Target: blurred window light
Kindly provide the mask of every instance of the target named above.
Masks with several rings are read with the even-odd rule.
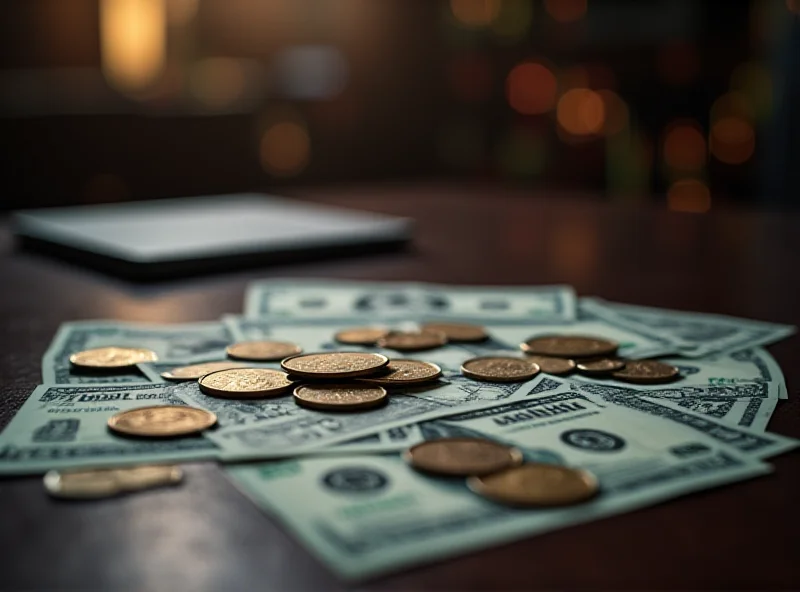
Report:
[[[232,58],[219,58],[207,58],[199,61],[192,66],[189,73],[189,89],[193,96],[206,107],[213,109],[222,109],[233,105],[243,97],[246,81],[245,69],[240,60]]]
[[[261,138],[260,149],[261,164],[265,170],[276,176],[287,177],[296,175],[306,168],[310,160],[310,139],[306,127],[297,121],[279,121],[268,127]]]
[[[502,39],[511,42],[517,41],[524,37],[529,31],[531,27],[533,14],[533,2],[530,0],[504,0],[501,5],[499,12],[497,16],[492,23],[491,27],[493,32]]]
[[[497,17],[500,11],[501,4],[501,0],[450,0],[450,6],[452,14],[458,23],[467,28],[480,28],[490,25]]]
[[[556,21],[562,23],[568,23],[577,21],[585,16],[587,9],[587,0],[545,0],[544,5],[546,12]]]
[[[669,189],[667,196],[669,209],[676,212],[699,213],[704,213],[709,211],[711,207],[711,196],[708,186],[704,183],[696,179],[682,179],[674,182]]]
[[[703,169],[706,163],[707,148],[703,130],[696,121],[677,121],[671,123],[667,128],[663,138],[663,157],[667,166],[678,171],[699,171]]]
[[[100,29],[102,64],[103,73],[110,84],[124,93],[136,94],[146,90],[157,81],[164,68],[166,45],[166,19],[165,0],[101,0],[100,9]]]
[[[496,157],[499,169],[508,176],[523,177],[531,177],[541,174],[545,166],[547,154],[547,143],[545,138],[537,131],[518,126],[510,129],[497,146]]]
[[[586,88],[578,88],[567,91],[558,102],[557,111],[557,119],[560,126],[568,133],[577,136],[583,136],[595,134],[602,130],[605,120],[605,106],[602,97],[596,92]]]
[[[340,50],[331,45],[300,45],[287,48],[275,55],[274,70],[275,89],[284,97],[296,99],[309,100],[330,99],[340,94],[346,86],[349,73],[347,60]]]
[[[605,114],[605,119],[602,130],[602,134],[606,136],[616,135],[628,127],[629,123],[629,111],[627,103],[616,93],[607,89],[597,91],[603,102]]]
[[[481,102],[486,100],[491,96],[493,79],[491,65],[488,58],[482,54],[472,53],[454,58],[449,64],[448,71],[451,86],[456,97],[460,100],[467,102]]]
[[[657,70],[661,79],[667,84],[673,86],[684,86],[696,79],[700,72],[700,60],[697,48],[694,44],[686,41],[679,40],[667,42],[659,48],[657,55]]]
[[[167,14],[168,22],[172,25],[182,26],[187,24],[194,19],[198,11],[199,4],[199,0],[168,0],[167,9]]]
[[[766,64],[756,61],[749,61],[741,64],[735,68],[731,75],[730,86],[732,90],[741,92],[747,99],[757,119],[766,119],[770,114],[772,109],[773,93],[772,75]]]
[[[528,61],[516,65],[510,72],[506,81],[506,93],[509,104],[514,110],[522,114],[531,115],[545,113],[553,109],[556,100],[557,86],[556,77],[548,67],[539,62]]]
[[[711,153],[720,161],[727,164],[736,165],[744,163],[752,157],[755,149],[755,131],[751,123],[744,119],[733,116],[720,119],[714,123],[711,129],[709,145]]]

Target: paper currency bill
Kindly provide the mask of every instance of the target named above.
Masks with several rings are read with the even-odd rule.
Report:
[[[170,387],[156,384],[108,385],[39,385],[0,435],[0,474],[40,473],[52,469],[97,466],[114,466],[127,464],[167,462],[216,458],[217,448],[214,443],[200,436],[162,440],[125,438],[107,430],[107,420],[118,412],[138,407],[157,405],[183,405],[182,401],[170,394]]]
[[[605,407],[577,393],[564,392],[444,417],[426,424],[425,437],[460,435],[487,437],[520,447],[527,460],[584,467],[597,474],[602,492],[588,503],[566,508],[511,509],[485,500],[467,489],[464,480],[423,476],[409,468],[397,455],[327,456],[225,468],[235,483],[261,507],[277,516],[312,552],[343,577],[354,580],[421,563],[655,504],[684,494],[766,473],[770,467],[702,434],[651,416],[613,406]]]
[[[535,323],[539,322],[562,323],[573,321],[577,318],[575,293],[570,286],[503,287],[498,288],[409,283],[339,281],[321,280],[285,280],[262,280],[248,286],[245,304],[245,317],[261,317],[298,323],[312,323],[321,321],[354,323],[377,322],[398,319],[451,319],[487,323]]]
[[[680,356],[699,357],[716,352],[727,352],[747,349],[777,341],[795,332],[796,328],[791,326],[711,314],[688,312],[637,306],[608,302],[598,298],[581,298],[580,303],[580,312],[601,318],[614,326],[626,328],[655,340],[670,344],[679,349]]]
[[[147,382],[147,378],[135,369],[129,372],[108,374],[88,374],[72,370],[69,360],[70,355],[81,350],[107,346],[125,346],[145,348],[155,351],[160,360],[174,360],[186,363],[223,358],[225,347],[234,340],[227,328],[222,322],[209,322],[168,325],[149,325],[109,321],[77,321],[62,324],[44,356],[42,363],[43,383],[48,384],[98,384]]]

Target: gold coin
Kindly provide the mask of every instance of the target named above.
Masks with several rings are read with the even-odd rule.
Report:
[[[387,392],[383,387],[375,385],[345,384],[320,384],[316,385],[300,385],[294,391],[294,399],[297,404],[314,409],[329,410],[342,410],[340,411],[367,409],[380,405],[387,400]]]
[[[202,377],[198,382],[200,390],[210,396],[228,399],[242,399],[263,398],[277,396],[285,393],[291,389],[293,383],[283,371],[264,368],[235,368],[213,372]]]
[[[611,358],[599,358],[601,359],[588,360],[577,364],[577,368],[581,373],[589,375],[605,375],[623,369],[626,364],[623,360]]]
[[[376,376],[359,379],[357,382],[380,385],[386,387],[401,387],[408,385],[431,382],[439,378],[442,374],[442,370],[438,365],[428,362],[406,359],[391,359],[386,367],[386,373]]]
[[[334,337],[340,343],[352,345],[375,345],[377,341],[383,337],[388,333],[387,329],[376,327],[356,327],[342,330],[336,333]]]
[[[484,475],[518,465],[523,461],[523,455],[519,450],[490,440],[475,438],[443,438],[415,445],[404,453],[404,458],[413,468],[424,472],[452,476]]]
[[[127,435],[147,437],[169,437],[193,434],[208,428],[215,424],[217,420],[216,415],[205,410],[191,407],[167,405],[159,406],[141,407],[117,413],[108,420],[108,427],[115,432]]]
[[[472,476],[467,479],[467,486],[474,492],[490,500],[516,506],[560,506],[569,505],[585,501],[595,496],[599,489],[597,478],[587,470],[535,463],[528,463],[485,476]]]
[[[439,331],[423,330],[421,331],[392,331],[378,341],[378,345],[383,348],[392,349],[399,351],[421,351],[436,348],[447,344],[447,338],[445,334]]]
[[[680,378],[679,369],[673,366],[653,360],[628,360],[623,369],[616,371],[611,374],[612,377],[622,381],[641,384],[655,384],[669,382]]]
[[[47,472],[44,477],[44,485],[49,494],[55,497],[74,499],[85,499],[107,497],[124,492],[140,490],[157,486],[177,483],[181,481],[183,475],[181,470],[174,466],[145,465],[135,467],[111,469],[95,469],[65,472],[54,470]]]
[[[526,358],[539,366],[542,372],[553,375],[563,375],[568,373],[575,369],[576,365],[575,361],[567,358],[561,358],[537,355],[526,355]]]
[[[271,341],[248,341],[232,344],[226,348],[227,355],[231,358],[240,360],[253,361],[279,361],[287,357],[298,354],[303,350],[295,344],[289,342]]]
[[[327,353],[316,353],[302,354],[285,359],[281,363],[281,367],[292,375],[297,377],[323,380],[328,379],[351,378],[370,375],[378,372],[388,364],[389,359],[381,354],[361,352],[329,352]]]
[[[245,368],[247,364],[231,361],[217,361],[173,368],[173,370],[162,372],[161,376],[167,380],[178,381],[196,380],[207,374],[221,370],[237,368]]]
[[[526,353],[557,357],[573,358],[594,357],[613,355],[618,348],[618,343],[610,340],[583,336],[565,335],[561,336],[548,336],[534,337],[519,345]]]
[[[69,359],[72,365],[79,368],[90,369],[119,369],[131,367],[139,363],[157,361],[157,354],[149,349],[111,346],[85,350],[72,354]]]
[[[461,371],[464,376],[477,380],[496,382],[517,382],[526,381],[534,377],[540,370],[538,365],[526,359],[496,356],[497,357],[479,357],[470,359],[463,363]]]
[[[464,323],[438,322],[426,322],[421,325],[422,330],[427,331],[436,331],[444,333],[449,342],[479,342],[488,339],[489,335],[482,326]]]

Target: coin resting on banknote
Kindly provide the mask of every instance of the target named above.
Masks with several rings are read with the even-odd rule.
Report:
[[[525,353],[557,357],[576,358],[608,356],[612,355],[617,351],[619,344],[610,340],[595,337],[568,335],[558,335],[554,336],[540,336],[531,338],[519,345]]]
[[[421,351],[433,349],[443,346],[447,343],[447,338],[446,334],[440,331],[426,330],[416,331],[392,331],[377,341],[379,347],[401,351]]]
[[[582,373],[588,375],[605,375],[625,368],[626,362],[622,360],[614,358],[601,358],[597,359],[594,359],[582,361],[577,364],[577,369]]]
[[[573,371],[576,367],[575,361],[567,358],[561,358],[531,354],[527,354],[525,358],[536,364],[543,373],[554,375],[564,375]]]
[[[483,357],[473,358],[464,362],[461,368],[462,375],[476,380],[494,382],[518,382],[530,380],[540,371],[539,367],[531,361],[526,359],[498,356]]]
[[[214,425],[217,420],[216,415],[206,410],[184,406],[165,405],[136,408],[117,413],[108,420],[108,427],[118,433],[131,436],[162,438],[188,435],[200,432]]]
[[[233,344],[226,348],[227,355],[232,359],[250,361],[260,361],[264,362],[273,361],[279,361],[287,357],[298,354],[303,350],[294,343],[277,341],[247,341]]]
[[[300,405],[314,409],[338,411],[349,411],[369,409],[384,404],[387,399],[387,391],[379,385],[351,384],[317,384],[315,385],[302,385],[295,388],[294,393],[295,401]]]
[[[599,489],[598,480],[593,474],[585,470],[537,463],[528,463],[488,475],[468,477],[467,486],[475,493],[493,501],[514,506],[557,506],[570,505],[586,501],[595,496]]]
[[[412,447],[403,454],[404,458],[409,465],[420,471],[437,475],[458,476],[484,475],[520,464],[523,458],[522,453],[514,447],[506,446],[490,440],[477,438],[444,438],[421,443]]]
[[[282,371],[264,368],[236,368],[220,370],[203,376],[198,381],[200,390],[209,396],[227,399],[243,399],[262,398],[278,396],[288,392],[294,385],[287,374]]]
[[[654,360],[639,360],[635,361],[628,361],[622,369],[612,372],[611,376],[617,379],[632,383],[651,384],[655,384],[672,381],[679,378],[679,370],[677,367]]]
[[[375,353],[349,352],[328,352],[324,353],[315,353],[301,354],[284,359],[281,363],[281,367],[291,375],[309,379],[337,379],[361,377],[377,373],[388,365],[389,359],[385,356]]]
[[[377,327],[354,327],[341,330],[335,333],[334,338],[340,343],[352,345],[362,345],[367,346],[376,344],[378,340],[385,336],[388,332],[388,329]]]
[[[69,359],[70,363],[77,368],[91,370],[111,370],[129,368],[134,366],[138,363],[156,361],[157,357],[156,352],[143,348],[121,347],[110,346],[86,350],[72,354]]]
[[[437,380],[442,374],[442,370],[438,365],[428,362],[406,359],[390,359],[384,373],[364,378],[355,379],[359,382],[379,385],[390,388],[427,383]]]
[[[248,367],[244,363],[232,361],[220,361],[218,362],[210,362],[172,368],[171,370],[162,372],[161,377],[167,380],[178,382],[183,381],[197,380],[210,373],[223,370]]]

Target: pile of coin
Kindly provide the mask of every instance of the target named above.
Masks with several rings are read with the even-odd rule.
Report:
[[[598,480],[593,474],[583,469],[536,463],[525,463],[521,450],[491,440],[478,438],[442,438],[421,443],[410,448],[404,454],[404,459],[412,468],[425,474],[446,477],[466,478],[466,485],[473,492],[487,499],[507,505],[530,507],[548,507],[570,505],[587,501],[596,495],[599,490]]]

